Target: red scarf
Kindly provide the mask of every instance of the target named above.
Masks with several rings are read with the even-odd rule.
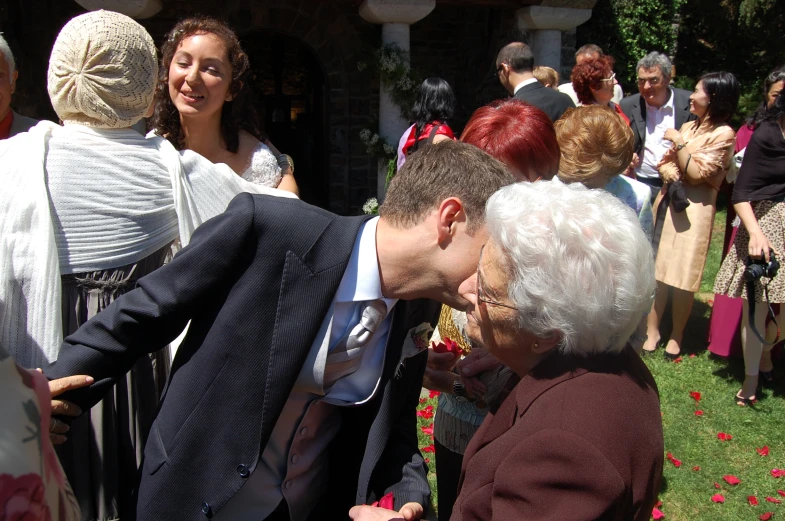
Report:
[[[9,109],[8,113],[4,119],[0,123],[0,139],[7,139],[10,134],[10,129],[12,125],[13,121],[13,111]]]
[[[438,135],[445,135],[451,139],[455,140],[454,134],[448,125],[435,121],[425,125],[417,141],[422,141],[428,139],[434,127],[438,127],[435,134]],[[409,148],[415,144],[416,124],[412,128],[402,149],[404,156],[408,156]]]

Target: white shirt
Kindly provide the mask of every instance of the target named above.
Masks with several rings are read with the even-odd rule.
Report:
[[[388,335],[392,320],[392,310],[397,300],[383,298],[376,249],[377,217],[366,222],[359,232],[348,264],[332,303],[324,319],[301,372],[263,451],[258,464],[242,488],[214,517],[219,521],[260,521],[269,516],[283,499],[287,501],[291,521],[305,521],[327,488],[327,449],[340,429],[340,418],[337,407],[363,404],[373,398],[380,385]],[[354,374],[338,379],[326,393],[322,385],[326,355],[348,331],[359,322],[357,302],[382,299],[387,306],[388,314],[379,326],[364,352],[360,368]]]
[[[538,81],[536,78],[531,78],[526,80],[525,80],[515,86],[513,95],[517,94],[518,91],[522,88],[530,84],[534,83]]]
[[[662,157],[671,146],[671,142],[664,139],[664,135],[667,129],[675,128],[674,91],[669,88],[669,99],[661,108],[652,107],[646,102],[646,133],[641,164],[636,170],[637,176],[645,178],[659,178],[659,173],[657,166]]]

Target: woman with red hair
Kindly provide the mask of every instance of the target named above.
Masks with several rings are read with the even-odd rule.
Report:
[[[559,169],[560,151],[553,124],[546,114],[539,109],[515,98],[493,102],[476,110],[465,127],[460,139],[483,150],[504,163],[511,172],[521,181],[551,180]]]
[[[618,105],[612,102],[616,81],[613,66],[615,62],[611,56],[604,55],[597,58],[582,61],[573,68],[571,80],[580,105],[605,105],[611,108],[629,125],[629,120]]]
[[[436,454],[439,519],[449,519],[457,496],[458,482],[464,453],[470,440],[486,416],[489,405],[499,398],[513,373],[483,349],[476,348],[462,361],[453,348],[448,353],[442,349],[430,349],[424,384],[429,389],[441,391],[434,424],[434,441]],[[560,150],[553,124],[548,116],[539,109],[520,100],[514,98],[494,102],[475,111],[461,135],[461,140],[478,147],[505,164],[518,181],[551,180],[559,170]],[[443,306],[437,331],[433,338],[438,347],[458,346],[466,353],[472,348],[463,332],[467,322],[466,313]]]

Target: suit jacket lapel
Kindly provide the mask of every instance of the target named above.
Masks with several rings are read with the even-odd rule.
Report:
[[[646,106],[642,96],[638,95],[638,104],[633,106],[632,114],[637,131],[640,137],[641,149],[642,150],[645,142],[646,130]]]
[[[686,123],[690,116],[689,107],[689,98],[687,98],[686,103],[682,96],[678,95],[675,89],[673,92],[674,98],[674,105],[676,130],[680,130],[684,123]]]

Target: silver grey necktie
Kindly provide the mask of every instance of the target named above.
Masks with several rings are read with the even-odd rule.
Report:
[[[323,386],[326,391],[340,378],[352,374],[359,368],[365,348],[369,343],[378,327],[387,315],[387,307],[383,300],[361,302],[361,315],[360,322],[350,329],[347,335],[341,338],[327,356],[325,365]]]

